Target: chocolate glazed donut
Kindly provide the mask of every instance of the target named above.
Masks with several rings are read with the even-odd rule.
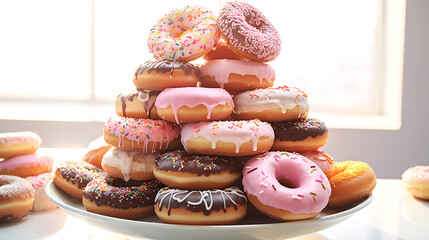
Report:
[[[186,62],[176,61],[148,61],[138,67],[140,68],[135,72],[135,79],[139,75],[143,74],[145,71],[149,73],[153,71],[157,73],[170,73],[170,77],[174,77],[173,76],[174,71],[179,69],[183,71],[186,75],[188,75],[192,73],[199,77],[200,73],[199,68],[192,64]]]
[[[135,91],[129,94],[120,94],[117,98],[115,104],[116,112],[118,116],[127,117],[140,118],[144,118],[159,119],[156,109],[154,105],[156,99],[160,91],[146,90],[140,89],[142,90]]]

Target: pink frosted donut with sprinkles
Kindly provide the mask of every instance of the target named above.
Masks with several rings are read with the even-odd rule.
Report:
[[[179,137],[180,131],[180,127],[176,124],[161,120],[143,119],[138,119],[122,117],[112,117],[104,124],[104,133],[103,135],[106,143],[123,150],[130,151],[139,151],[145,153],[151,153],[158,152],[170,149],[174,149],[178,147],[180,142]]]
[[[183,8],[175,10],[161,18],[155,26],[150,31],[148,42],[149,51],[152,53],[157,60],[177,60],[185,62],[194,60],[204,55],[212,49],[218,41],[219,37],[216,21],[216,16],[210,11],[200,6],[187,6]]]
[[[243,169],[243,186],[250,202],[262,213],[272,218],[284,221],[289,221],[307,219],[312,218],[322,211],[327,205],[331,194],[331,187],[328,179],[321,169],[311,161],[300,155],[287,152],[270,152],[253,157],[247,162]]]
[[[237,1],[226,2],[217,21],[218,27],[222,37],[226,40],[229,47],[238,54],[248,59],[255,61],[266,62],[274,60],[279,55],[281,47],[281,42],[279,33],[268,19],[264,16],[260,10],[245,2]]]
[[[313,162],[328,176],[330,175],[328,174],[335,170],[335,166],[333,158],[330,155],[323,151],[319,150],[313,150],[309,151],[299,152],[299,154],[307,158]]]

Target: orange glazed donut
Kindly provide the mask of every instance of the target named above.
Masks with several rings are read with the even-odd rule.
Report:
[[[40,146],[41,142],[40,137],[36,133],[27,131],[28,132],[20,132],[0,133],[0,158],[8,158],[23,155],[35,153]]]
[[[194,155],[182,150],[177,150],[161,154],[155,161],[154,174],[156,178],[169,187],[176,188],[194,190],[217,189],[221,189],[232,185],[241,175],[242,168],[243,166],[239,160],[228,157],[224,157],[204,155]]]
[[[404,183],[406,188],[414,197],[429,200],[429,166],[417,166],[410,168],[405,171],[402,176],[402,179]]]
[[[223,39],[220,39],[219,41],[213,49],[203,56],[203,59],[207,61],[218,59],[223,59],[242,60],[247,60],[247,59],[237,54],[228,47],[228,46]]]
[[[157,156],[152,153],[147,153],[124,151],[117,148],[111,148],[104,156],[102,162],[102,167],[108,176],[124,179],[127,183],[130,179],[133,180],[140,181],[149,180],[154,178],[153,171],[154,162]]]
[[[282,121],[294,121],[305,118],[307,117],[309,106],[307,99],[307,95],[299,89],[294,87],[280,86],[282,87],[259,89],[243,92],[234,96],[234,101],[235,107],[233,117],[235,119],[252,119],[257,118],[263,121],[271,122]]]
[[[152,153],[176,148],[179,144],[180,127],[176,124],[161,120],[127,118],[123,117],[112,117],[104,124],[104,138],[107,143],[123,150],[132,151],[140,151],[144,153]]]
[[[35,195],[35,190],[29,182],[22,178],[16,176],[6,175],[0,175],[0,223],[4,223],[11,222],[16,220],[21,219],[28,215],[33,206]]]
[[[141,90],[139,91],[135,91],[129,94],[120,94],[117,98],[115,102],[115,107],[117,115],[123,117],[142,118],[159,119],[156,109],[154,106],[155,101],[160,91],[146,90]]]
[[[186,87],[196,87],[199,79],[200,73],[199,68],[192,64],[183,62],[173,61],[148,61],[140,66],[135,73],[133,80],[134,84],[137,89],[143,89],[150,90],[161,91],[167,88]]]
[[[25,177],[37,175],[51,171],[53,166],[53,160],[51,156],[47,155],[42,155],[35,153],[33,154],[22,155],[6,159],[0,162],[0,175],[13,175],[23,177]]]
[[[156,196],[155,201],[155,213],[161,220],[167,223],[181,224],[200,225],[225,224],[232,224],[237,222],[245,217],[247,210],[247,200],[245,195],[241,190],[236,187],[230,187],[222,190],[218,189],[210,190],[196,191],[167,188],[161,189]]]
[[[309,151],[299,152],[299,154],[307,158],[313,162],[327,175],[328,175],[333,171],[335,170],[335,166],[333,158],[325,152],[320,150],[311,150],[313,151]]]
[[[332,207],[337,208],[344,207],[360,200],[370,195],[376,185],[376,177],[374,172],[368,164],[363,162],[355,161],[347,161],[343,162],[335,162],[336,169],[330,174],[328,176],[330,184],[331,184],[332,192],[331,196],[329,200],[328,207]]]
[[[82,159],[82,161],[84,161],[91,164],[100,169],[102,169],[101,163],[104,155],[112,146],[106,143],[103,136],[102,136],[89,143],[86,153]]]
[[[170,122],[183,123],[205,121],[224,120],[230,116],[233,111],[234,104],[231,95],[223,89],[217,88],[187,87],[183,88],[170,88],[166,89],[160,93],[155,103],[159,117]]]
[[[315,150],[325,145],[328,139],[328,129],[325,124],[321,121],[316,119],[311,118],[309,119],[304,119],[297,121],[293,121],[275,122],[271,123],[275,133],[276,138],[273,145],[272,150],[288,151],[297,152]]]

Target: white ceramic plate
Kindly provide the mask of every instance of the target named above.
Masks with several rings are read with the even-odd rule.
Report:
[[[348,208],[339,210],[325,209],[313,219],[293,222],[280,222],[266,218],[246,218],[238,223],[233,225],[223,225],[201,226],[169,224],[163,223],[154,215],[138,220],[129,220],[100,215],[86,211],[80,201],[71,197],[61,190],[52,182],[48,184],[45,190],[48,198],[68,213],[93,225],[113,231],[136,237],[140,237],[158,239],[250,239],[282,239],[294,237],[319,231],[325,229],[343,221],[358,211],[369,205],[372,200],[372,195],[356,204]]]

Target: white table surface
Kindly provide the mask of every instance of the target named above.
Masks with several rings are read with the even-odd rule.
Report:
[[[374,198],[371,204],[348,219],[332,227],[319,232],[295,238],[300,240],[309,239],[315,240],[334,239],[380,239],[386,240],[395,239],[429,239],[429,201],[424,201],[413,198],[404,188],[400,179],[378,179],[377,185],[374,191]],[[94,239],[100,240],[123,239],[135,239],[130,237],[100,229],[67,214],[61,209],[51,211],[31,213],[25,220],[16,223],[0,225],[0,239],[85,239],[89,240]],[[69,149],[66,155],[60,154],[67,159],[80,159],[85,150],[75,150]],[[58,153],[51,149],[45,149],[56,156]],[[58,157],[57,160],[65,160]]]

